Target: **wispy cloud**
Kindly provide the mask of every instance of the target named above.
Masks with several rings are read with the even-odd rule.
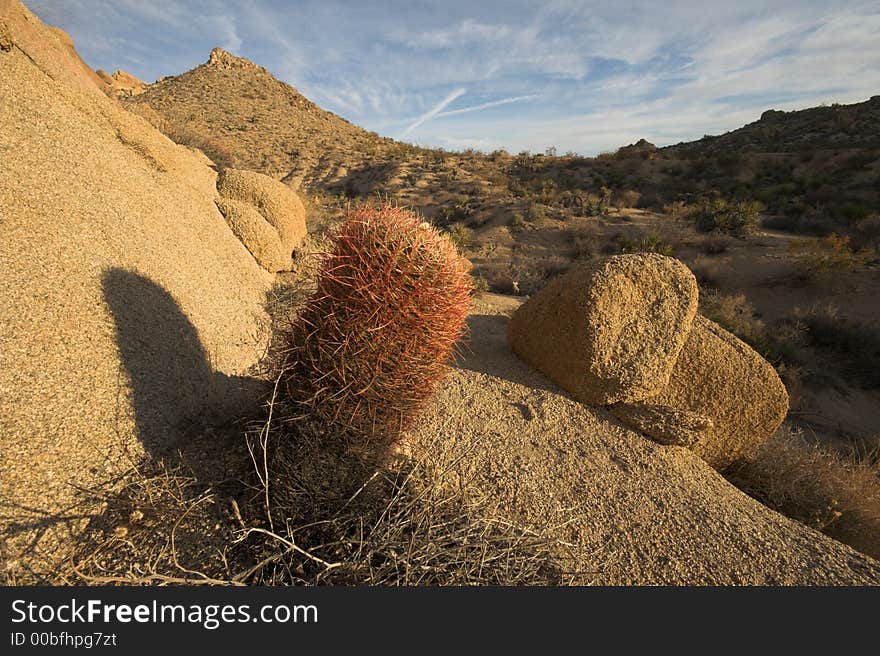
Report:
[[[435,114],[432,118],[439,118],[463,114],[480,111],[487,109],[512,103],[535,99],[540,97],[541,94],[528,94],[530,95],[515,96],[458,109],[445,111]]]
[[[403,137],[440,114],[448,106],[458,98],[466,93],[466,88],[457,88],[450,93],[442,100],[429,110],[420,116],[403,130],[400,136]]]
[[[541,151],[550,146],[589,154],[643,137],[661,144],[731,129],[757,118],[765,108],[798,108],[825,102],[863,100],[880,91],[880,4],[864,0],[790,0],[769,4],[764,0],[725,0],[607,3],[590,0],[510,0],[500,1],[447,0],[442,3],[353,3],[342,0],[255,0],[246,4],[233,0],[25,0],[38,15],[70,32],[87,63],[110,71],[120,66],[146,80],[181,72],[206,60],[211,47],[220,45],[262,65],[324,107],[368,129],[418,135],[420,143]],[[469,108],[452,105],[466,90],[473,103]]]

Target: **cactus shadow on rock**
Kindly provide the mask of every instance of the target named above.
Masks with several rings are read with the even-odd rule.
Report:
[[[235,447],[241,449],[241,430],[238,424],[257,412],[267,384],[262,380],[245,376],[230,376],[214,370],[196,329],[172,295],[159,284],[140,274],[114,267],[103,274],[102,283],[105,299],[113,317],[121,363],[130,386],[130,401],[138,439],[149,457],[156,461],[171,465],[183,464],[200,478],[215,479],[229,475],[229,458],[235,456]]]

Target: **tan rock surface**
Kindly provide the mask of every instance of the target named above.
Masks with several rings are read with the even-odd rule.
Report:
[[[687,448],[659,445],[623,425],[607,411],[575,402],[538,372],[514,357],[505,341],[507,317],[519,304],[514,298],[484,295],[475,299],[470,350],[442,387],[424,424],[411,436],[412,450],[418,457],[420,441],[436,444],[435,435],[444,435],[450,462],[461,459],[448,476],[467,478],[499,505],[498,515],[561,538],[572,546],[559,555],[573,582],[603,584],[774,584],[795,585],[880,584],[880,563],[773,511],[738,490]]]
[[[667,383],[675,361],[684,343],[696,312],[698,292],[695,278],[685,265],[671,258],[655,254],[634,254],[610,257],[595,264],[582,266],[550,283],[522,306],[511,319],[508,336],[511,347],[523,360],[540,370],[580,401],[595,405],[643,399],[659,392]]]
[[[662,442],[683,441],[712,466],[722,470],[768,439],[782,423],[788,411],[789,399],[784,385],[771,365],[745,343],[710,320],[698,315],[687,341],[675,366],[668,386],[657,395],[642,402],[612,406],[612,413]],[[703,424],[691,425],[678,421],[682,415],[702,418]]]
[[[254,206],[244,202],[223,198],[217,199],[217,205],[235,235],[239,238],[261,267],[272,273],[290,269],[292,262],[290,250],[283,247],[278,233],[274,227],[270,225]]]
[[[216,185],[221,197],[248,203],[256,207],[268,223],[274,226],[288,255],[301,244],[306,234],[305,209],[298,195],[286,185],[265,175],[251,171],[224,169],[219,176]]]
[[[112,97],[119,98],[135,96],[144,92],[148,86],[145,82],[125,71],[118,70],[111,75],[101,69],[94,71],[105,85],[105,92]]]
[[[105,96],[55,32],[14,0],[0,0],[0,17],[14,46],[0,52],[0,196],[2,244],[0,351],[4,360],[0,373],[0,497],[3,503],[1,553],[19,568],[49,568],[63,553],[64,537],[92,511],[76,490],[106,481],[129,467],[142,453],[157,456],[173,452],[216,411],[226,412],[251,396],[254,386],[245,374],[264,350],[264,294],[272,281],[231,232],[214,204],[216,175],[188,150],[176,145]]]

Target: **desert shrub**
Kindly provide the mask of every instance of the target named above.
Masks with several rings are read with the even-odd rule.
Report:
[[[558,190],[557,183],[551,179],[546,179],[541,182],[538,196],[541,203],[549,205],[555,203],[558,197]]]
[[[514,255],[510,261],[501,266],[491,268],[483,274],[488,280],[491,291],[502,294],[513,295],[530,295],[535,293],[545,286],[549,280],[568,271],[572,265],[571,259],[560,256],[552,256],[539,259]]]
[[[880,464],[869,457],[841,456],[806,441],[801,433],[784,426],[776,435],[758,449],[751,457],[726,473],[732,482],[755,498],[777,511],[825,533],[875,558],[880,557]]]
[[[518,212],[514,212],[511,217],[508,223],[511,232],[520,232],[523,228],[525,223],[525,219],[522,213]]]
[[[471,243],[473,236],[473,232],[471,229],[460,223],[453,223],[447,230],[447,237],[460,249],[464,249]]]
[[[811,208],[809,210],[788,212],[784,214],[765,217],[761,222],[764,227],[773,230],[780,230],[805,235],[825,236],[834,232],[835,224],[833,220],[822,212],[817,212]]]
[[[463,332],[472,288],[469,262],[458,255],[454,244],[408,210],[387,206],[356,208],[330,238],[330,248],[321,261],[316,290],[285,335],[286,354],[279,384],[293,407],[330,425],[338,425],[368,441],[395,438],[415,417],[447,370],[446,363]]]
[[[837,309],[830,305],[818,305],[797,316],[805,327],[807,339],[812,346],[832,352],[837,356],[842,373],[867,388],[880,388],[880,327],[874,322],[867,322],[841,316]]]
[[[766,359],[778,367],[782,363],[789,365],[798,363],[797,349],[803,345],[805,340],[803,323],[798,320],[779,322],[769,329],[756,314],[754,308],[743,294],[727,295],[713,291],[703,290],[700,299],[700,309],[701,313],[738,337],[753,348]]]
[[[598,200],[587,193],[575,190],[566,190],[559,196],[559,204],[564,208],[568,209],[576,216],[592,216],[598,214]]]
[[[796,269],[800,278],[810,279],[829,274],[855,270],[865,264],[872,258],[867,251],[853,251],[850,245],[850,240],[848,236],[842,236],[832,233],[826,237],[818,239],[802,239],[792,240],[789,245],[789,252],[793,255]]]
[[[634,190],[625,190],[621,191],[615,192],[613,196],[613,206],[619,209],[638,207],[641,197],[641,193]]]
[[[546,211],[542,206],[535,204],[531,204],[526,211],[525,218],[528,221],[535,224],[541,224],[547,217]]]
[[[852,203],[848,203],[840,207],[837,211],[840,218],[847,224],[854,224],[868,217],[871,213],[870,209],[866,206]]]
[[[717,261],[705,256],[698,256],[693,262],[688,265],[697,280],[699,286],[705,290],[716,290],[719,286],[719,280],[720,268]]]
[[[859,221],[856,225],[853,231],[852,245],[858,250],[872,252],[875,259],[880,253],[880,214],[875,213]]]
[[[656,232],[650,232],[645,234],[629,235],[619,235],[616,239],[617,253],[634,253],[649,252],[658,253],[664,255],[671,255],[673,251],[673,246],[667,242]]]
[[[568,234],[571,246],[571,257],[574,259],[590,259],[595,255],[599,241],[598,231],[594,225],[586,223],[569,229]]]
[[[458,222],[460,223],[465,221],[472,215],[475,210],[475,204],[473,200],[467,196],[459,196],[454,203],[441,207],[436,218],[436,222],[442,226],[448,226]]]
[[[703,252],[708,255],[717,255],[726,252],[730,245],[730,238],[726,235],[719,233],[712,233],[701,239],[701,247]]]
[[[743,237],[753,233],[758,225],[763,207],[760,203],[753,201],[747,201],[729,202],[723,199],[715,198],[704,202],[695,216],[697,230],[704,232],[719,232],[739,237]]]
[[[700,301],[700,309],[703,314],[754,347],[763,343],[766,337],[766,328],[762,320],[756,317],[754,309],[744,294],[728,295],[717,293],[702,294]]]
[[[473,278],[473,291],[475,294],[490,291],[489,283],[486,278],[481,275],[474,275]]]
[[[692,205],[688,205],[685,201],[679,200],[662,205],[662,212],[675,219],[691,216],[696,211],[696,207]]]
[[[602,186],[600,189],[598,209],[598,213],[603,214],[608,214],[610,209],[613,192],[610,188]]]

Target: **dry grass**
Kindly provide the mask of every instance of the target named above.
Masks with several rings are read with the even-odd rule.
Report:
[[[238,479],[206,485],[184,470],[154,466],[133,469],[124,484],[112,491],[93,490],[88,493],[103,501],[103,510],[80,536],[70,566],[55,583],[101,585],[491,585],[565,584],[566,576],[559,564],[567,545],[548,535],[517,525],[497,510],[493,500],[475,493],[475,487],[455,474],[457,461],[441,443],[424,445],[427,457],[417,459],[398,453],[394,460],[362,448],[345,433],[330,432],[311,421],[284,424],[276,419],[284,410],[272,403],[267,420],[246,433],[253,469]]]
[[[235,584],[235,565],[228,557],[235,529],[229,519],[231,494],[240,486],[234,482],[206,484],[182,466],[170,467],[149,461],[135,466],[112,487],[83,490],[84,495],[102,510],[77,537],[68,568],[61,573],[56,583],[102,585]]]
[[[804,280],[814,280],[822,277],[859,269],[872,260],[873,255],[869,250],[854,251],[850,245],[850,237],[832,234],[820,239],[799,239],[791,241],[789,250],[793,256],[798,277]]]
[[[556,560],[562,546],[558,540],[517,525],[498,512],[492,500],[476,494],[469,482],[455,475],[457,462],[439,442],[419,450],[429,455],[417,460],[400,454],[390,461],[384,453],[372,453],[348,435],[306,421],[290,426],[266,424],[258,436],[251,436],[259,483],[251,510],[257,518],[256,524],[240,533],[240,544],[259,557],[247,580],[263,584],[425,585],[550,584],[563,582],[564,576]]]
[[[516,523],[458,473],[458,461],[438,435],[436,443],[418,445],[419,456],[408,455],[406,445],[389,452],[387,445],[369,441],[310,417],[288,420],[302,408],[287,406],[275,393],[266,408],[265,419],[244,432],[241,464],[224,482],[201,481],[186,469],[152,465],[134,468],[124,482],[110,490],[85,491],[104,508],[78,540],[71,565],[58,582],[97,585],[127,584],[418,585],[556,584],[568,582],[561,563],[569,547],[553,536]],[[327,241],[309,241],[292,273],[267,296],[267,307],[279,334],[309,301]],[[285,357],[275,346],[266,354],[265,372],[277,372]]]
[[[880,462],[876,453],[841,456],[806,440],[800,432],[784,426],[775,436],[756,451],[752,458],[737,466],[727,474],[733,483],[766,505],[786,515],[876,558],[880,558]]]

